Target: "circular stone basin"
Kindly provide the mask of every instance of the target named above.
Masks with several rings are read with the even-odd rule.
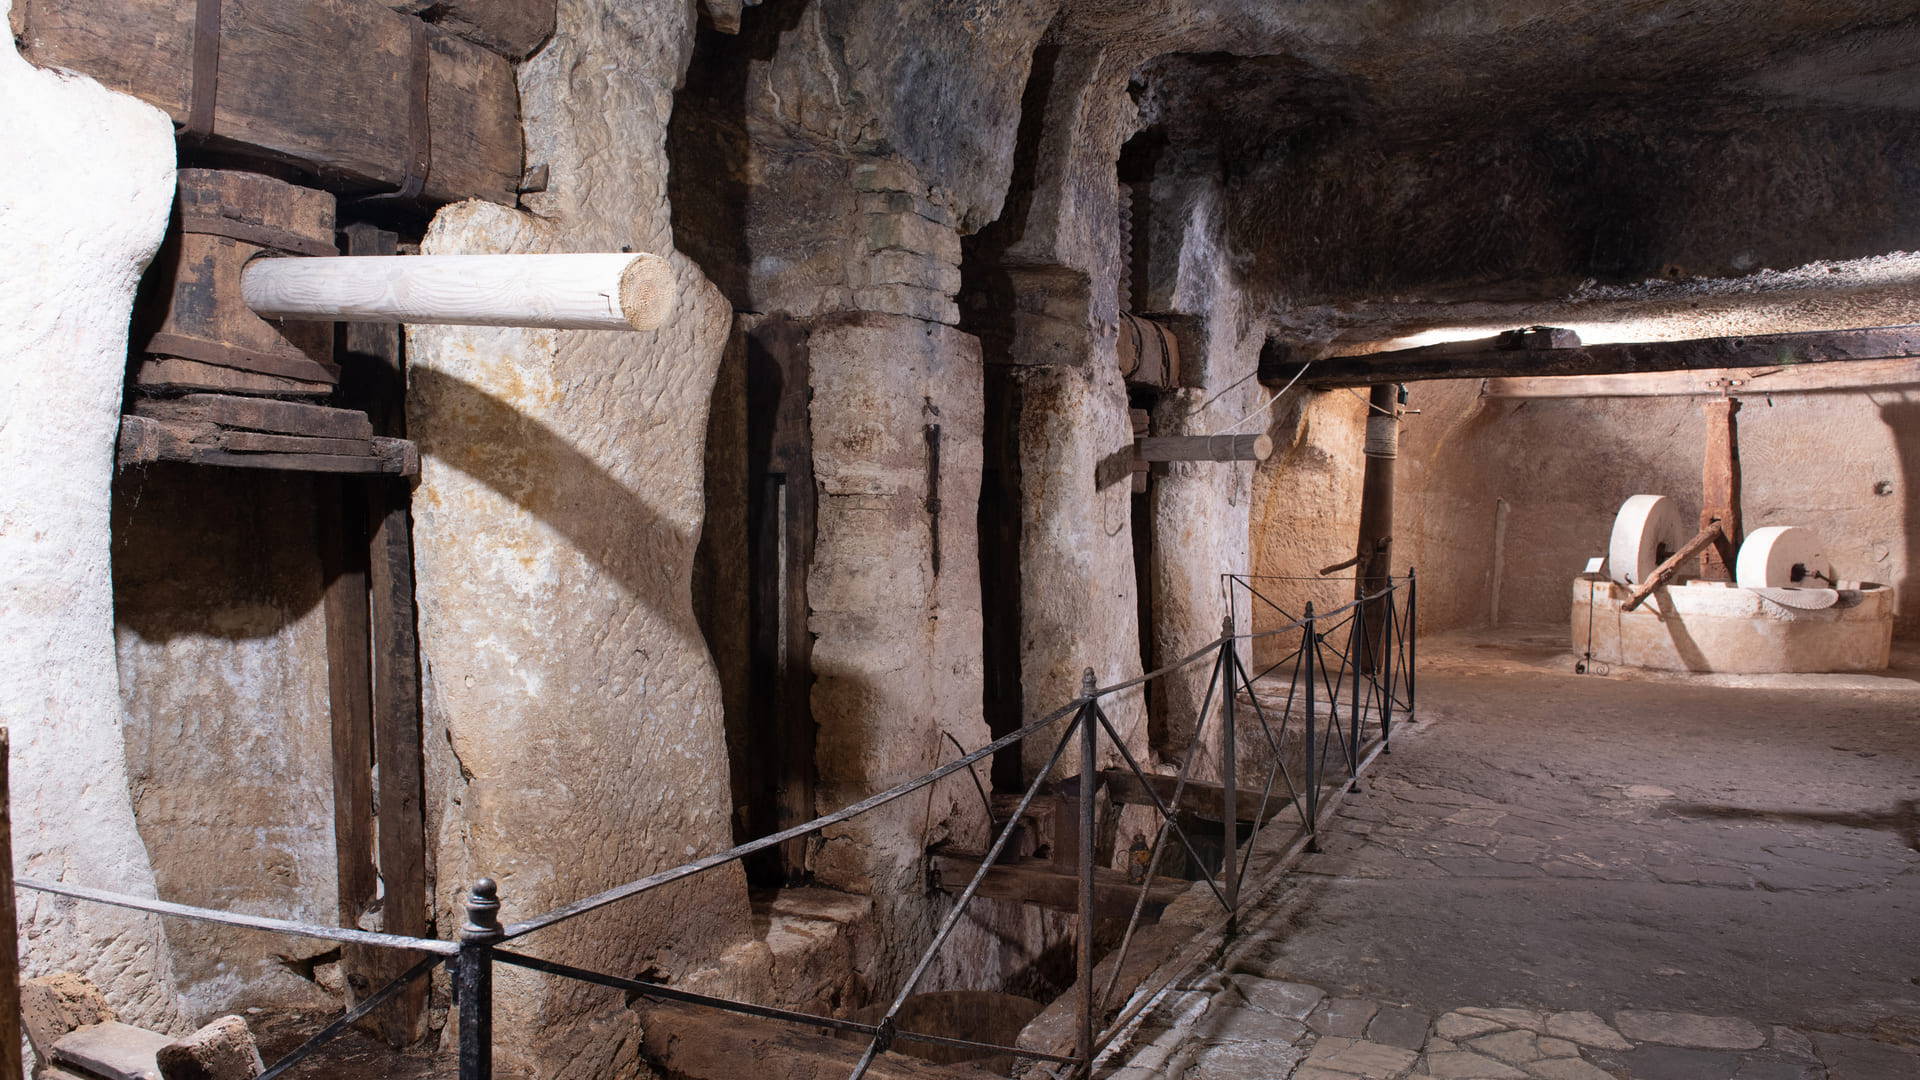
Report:
[[[1576,577],[1572,589],[1571,638],[1575,654],[1591,651],[1594,660],[1661,670],[1747,674],[1797,672],[1859,672],[1884,670],[1889,663],[1894,611],[1894,589],[1869,582],[1835,582],[1839,600],[1829,608],[1808,610],[1773,600],[1757,590],[1743,589],[1727,582],[1685,582],[1661,588],[1633,612],[1620,611],[1631,591],[1596,574]]]
[[[896,1018],[896,1030],[1012,1046],[1022,1030],[1044,1007],[1040,1002],[1014,995],[985,991],[942,991],[910,995]],[[974,1063],[990,1071],[1004,1074],[1013,1064],[1012,1054],[987,1054],[954,1047],[939,1046],[897,1039],[892,1050],[939,1064]],[[881,1003],[857,1011],[848,1019],[867,1024],[878,1023],[889,1003]],[[841,1033],[841,1038],[866,1042],[868,1037],[855,1033]]]

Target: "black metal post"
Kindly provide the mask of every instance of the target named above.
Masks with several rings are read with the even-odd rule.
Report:
[[[1079,796],[1079,939],[1077,943],[1078,1051],[1080,1077],[1092,1077],[1095,1017],[1093,976],[1094,970],[1095,899],[1094,878],[1096,832],[1095,827],[1097,774],[1097,723],[1094,715],[1096,684],[1093,669],[1084,670],[1082,692],[1080,785]]]
[[[1408,589],[1406,638],[1408,653],[1406,668],[1406,679],[1408,687],[1408,702],[1409,722],[1413,721],[1415,706],[1415,680],[1417,668],[1417,601],[1415,568],[1410,567],[1407,582]]]
[[[1223,831],[1223,855],[1222,872],[1229,915],[1227,934],[1231,937],[1237,930],[1238,897],[1237,754],[1236,706],[1238,662],[1233,620],[1230,614],[1223,622],[1221,647],[1224,655],[1220,667],[1223,682],[1221,739],[1222,743]]]
[[[1395,637],[1396,630],[1395,593],[1397,589],[1389,577],[1389,592],[1385,600],[1384,638],[1380,652],[1382,658],[1382,669],[1377,674],[1383,688],[1382,725],[1382,754],[1390,754],[1391,713],[1395,703],[1394,689],[1396,676],[1395,660],[1397,644]]]
[[[498,915],[500,905],[495,881],[482,877],[474,883],[467,905],[467,922],[460,932],[460,951],[454,973],[454,990],[458,1012],[459,1036],[459,1080],[492,1080],[492,949],[504,936]]]
[[[1354,608],[1349,643],[1352,660],[1352,688],[1350,704],[1350,737],[1347,748],[1351,793],[1360,791],[1358,776],[1363,699],[1361,687],[1362,677],[1361,667],[1363,658],[1370,656],[1365,617],[1366,603],[1359,603]]]
[[[1320,850],[1317,840],[1317,816],[1319,797],[1319,777],[1315,741],[1315,660],[1317,649],[1317,640],[1313,603],[1309,600],[1304,607],[1301,671],[1304,677],[1305,745],[1306,762],[1305,771],[1308,840],[1306,851],[1317,854]]]

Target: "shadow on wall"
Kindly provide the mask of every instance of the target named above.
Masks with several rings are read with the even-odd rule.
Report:
[[[316,527],[315,492],[311,476],[296,473],[207,467],[178,463],[157,463],[120,472],[113,481],[112,568],[116,622],[145,641],[164,642],[183,636],[213,637],[236,641],[272,638],[316,607],[323,596]]]
[[[1903,490],[1896,494],[1904,501],[1904,531],[1906,540],[1905,575],[1902,581],[1887,582],[1897,588],[1896,634],[1910,636],[1920,631],[1920,601],[1916,601],[1908,584],[1913,579],[1916,567],[1920,567],[1920,503],[1913,495],[1920,484],[1920,401],[1910,396],[1899,401],[1891,401],[1879,405],[1881,417],[1887,424],[1894,442],[1902,476]]]
[[[410,394],[441,421],[428,430],[413,432],[421,453],[482,483],[554,529],[628,593],[666,616],[678,607],[665,602],[675,588],[687,588],[688,566],[666,553],[692,550],[694,537],[665,518],[600,465],[549,428],[474,385],[432,368],[414,367],[410,374]],[[704,641],[690,619],[683,629],[692,640]]]

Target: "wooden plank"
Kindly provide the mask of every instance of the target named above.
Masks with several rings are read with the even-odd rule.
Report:
[[[302,437],[240,431],[222,431],[218,438],[219,448],[235,452],[267,452],[365,456],[373,456],[373,440],[355,440]]]
[[[537,50],[552,34],[556,20],[556,0],[387,0],[388,5],[398,11],[418,15],[437,26],[483,46],[511,60],[523,60]]]
[[[1707,429],[1703,459],[1703,497],[1699,525],[1702,530],[1717,525],[1721,533],[1700,552],[1702,578],[1706,580],[1733,581],[1737,550],[1744,537],[1741,513],[1741,482],[1736,415],[1741,407],[1737,399],[1724,397],[1704,403]]]
[[[1021,859],[995,864],[982,881],[978,896],[1029,903],[1065,912],[1078,912],[1078,877],[1051,860]],[[1139,885],[1128,882],[1125,872],[1097,865],[1094,869],[1096,914],[1100,917],[1129,916],[1139,893]],[[931,856],[936,888],[956,895],[964,889],[980,865],[978,855],[938,854]],[[1185,893],[1194,883],[1187,880],[1158,877],[1149,891],[1148,905],[1166,905]]]
[[[444,202],[473,196],[512,206],[522,169],[517,90],[511,63],[484,48],[395,12],[376,0],[227,0],[221,7],[211,146],[291,162],[327,178],[329,186],[356,193],[395,189],[405,183],[416,158],[414,117],[414,34],[423,31],[427,65],[425,114],[431,158],[422,189],[427,199]],[[193,81],[195,0],[16,0],[11,15],[22,56],[37,64],[77,71],[164,109],[179,123],[187,122]]]
[[[1920,385],[1920,359],[1890,359],[1790,367],[1722,368],[1642,374],[1489,379],[1482,388],[1482,397],[1526,399],[1551,398],[1699,396],[1724,392],[1780,394],[1859,390]]]
[[[197,362],[181,358],[149,356],[137,362],[133,382],[138,389],[149,392],[208,392],[290,397],[321,397],[331,394],[335,388],[331,382],[297,380]]]
[[[21,1028],[18,929],[13,871],[12,838],[10,806],[10,730],[0,726],[0,1044],[9,1051],[0,1055],[0,1080],[22,1080],[22,1059],[18,1049],[22,1044]]]
[[[1713,523],[1703,529],[1677,552],[1662,563],[1645,582],[1635,587],[1621,607],[1622,613],[1633,611],[1654,592],[1668,583],[1677,573],[1681,565],[1695,557],[1724,536],[1719,523]]]
[[[374,529],[369,554],[373,638],[374,736],[378,776],[378,863],[383,886],[382,929],[388,933],[420,937],[431,936],[427,872],[423,740],[408,497],[405,482],[384,479],[370,484],[371,513]],[[406,1046],[428,1035],[428,980],[419,980],[373,1017],[383,1037],[394,1047]],[[382,970],[373,985],[384,985],[419,960],[419,956],[388,951],[380,958]]]
[[[342,478],[317,481],[319,539],[325,585],[324,604],[333,754],[334,819],[339,917],[343,926],[357,927],[374,902],[379,886],[374,860],[372,748],[372,664],[364,489],[360,481]],[[357,966],[343,946],[349,974]]]
[[[1497,338],[1361,356],[1328,358],[1315,362],[1302,381],[1313,388],[1355,387],[1380,383],[1444,379],[1599,375],[1738,368],[1767,368],[1920,357],[1920,325],[1864,329],[1652,342],[1585,345],[1573,348],[1533,349],[1500,349]]]
[[[373,437],[371,422],[365,413],[296,402],[288,402],[235,396],[202,394],[173,399],[139,400],[133,409],[137,415],[156,419],[210,422],[226,427],[306,437],[365,440]]]
[[[136,415],[122,416],[117,459],[121,467],[161,461],[175,461],[201,465],[327,473],[412,476],[418,473],[418,449],[408,440],[375,437],[368,442],[372,452],[364,455],[266,451],[235,451],[224,448],[222,442],[234,434],[208,422],[155,419]],[[294,440],[320,443],[328,440]]]
[[[1224,790],[1223,786],[1189,780],[1181,794],[1178,810],[1193,813],[1213,821],[1224,820]],[[1154,802],[1147,788],[1131,770],[1103,770],[1101,777],[1111,798],[1126,805],[1153,806]],[[1246,790],[1242,789],[1241,798],[1236,801],[1237,818],[1242,821],[1253,821],[1258,812],[1258,802],[1259,788],[1250,792],[1254,798],[1248,799]],[[1177,783],[1177,777],[1151,775],[1148,780],[1163,803],[1171,804]],[[1291,805],[1282,798],[1270,801],[1265,818],[1270,819]]]

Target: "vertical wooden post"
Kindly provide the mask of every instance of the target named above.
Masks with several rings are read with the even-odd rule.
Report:
[[[22,1080],[17,921],[11,843],[10,787],[10,732],[0,726],[0,1080]]]
[[[1702,577],[1707,580],[1731,581],[1734,576],[1734,556],[1744,537],[1741,515],[1741,473],[1739,459],[1736,415],[1741,403],[1737,398],[1724,397],[1704,403],[1707,422],[1703,470],[1703,496],[1700,526],[1702,530],[1717,521],[1726,539],[1709,546],[1701,555]]]
[[[1379,383],[1371,388],[1366,426],[1363,485],[1357,548],[1356,599],[1382,589],[1389,582],[1393,527],[1394,472],[1398,437],[1398,408],[1397,385]],[[1356,655],[1355,660],[1369,675],[1379,666],[1380,656],[1376,647]],[[1368,622],[1378,625],[1384,600],[1374,602]]]
[[[355,477],[323,477],[316,480],[321,555],[325,584],[324,605],[332,731],[334,804],[339,918],[343,926],[357,927],[375,898],[379,886],[373,861],[371,667],[364,512],[361,482]],[[356,970],[355,951],[343,948],[343,968],[351,983]]]
[[[410,491],[404,478],[374,477],[367,480],[368,574],[372,690],[371,723],[374,760],[378,763],[377,857],[383,890],[381,930],[395,935],[430,936],[424,805],[423,741],[410,523]],[[404,437],[404,368],[398,326],[349,323],[345,333],[347,389],[360,391],[376,435]],[[398,1048],[427,1035],[429,980],[418,980],[366,1020],[367,1027]],[[396,254],[398,236],[365,223],[346,227],[348,255],[379,256]],[[407,970],[419,957],[384,950],[367,956],[365,973],[375,990]]]

